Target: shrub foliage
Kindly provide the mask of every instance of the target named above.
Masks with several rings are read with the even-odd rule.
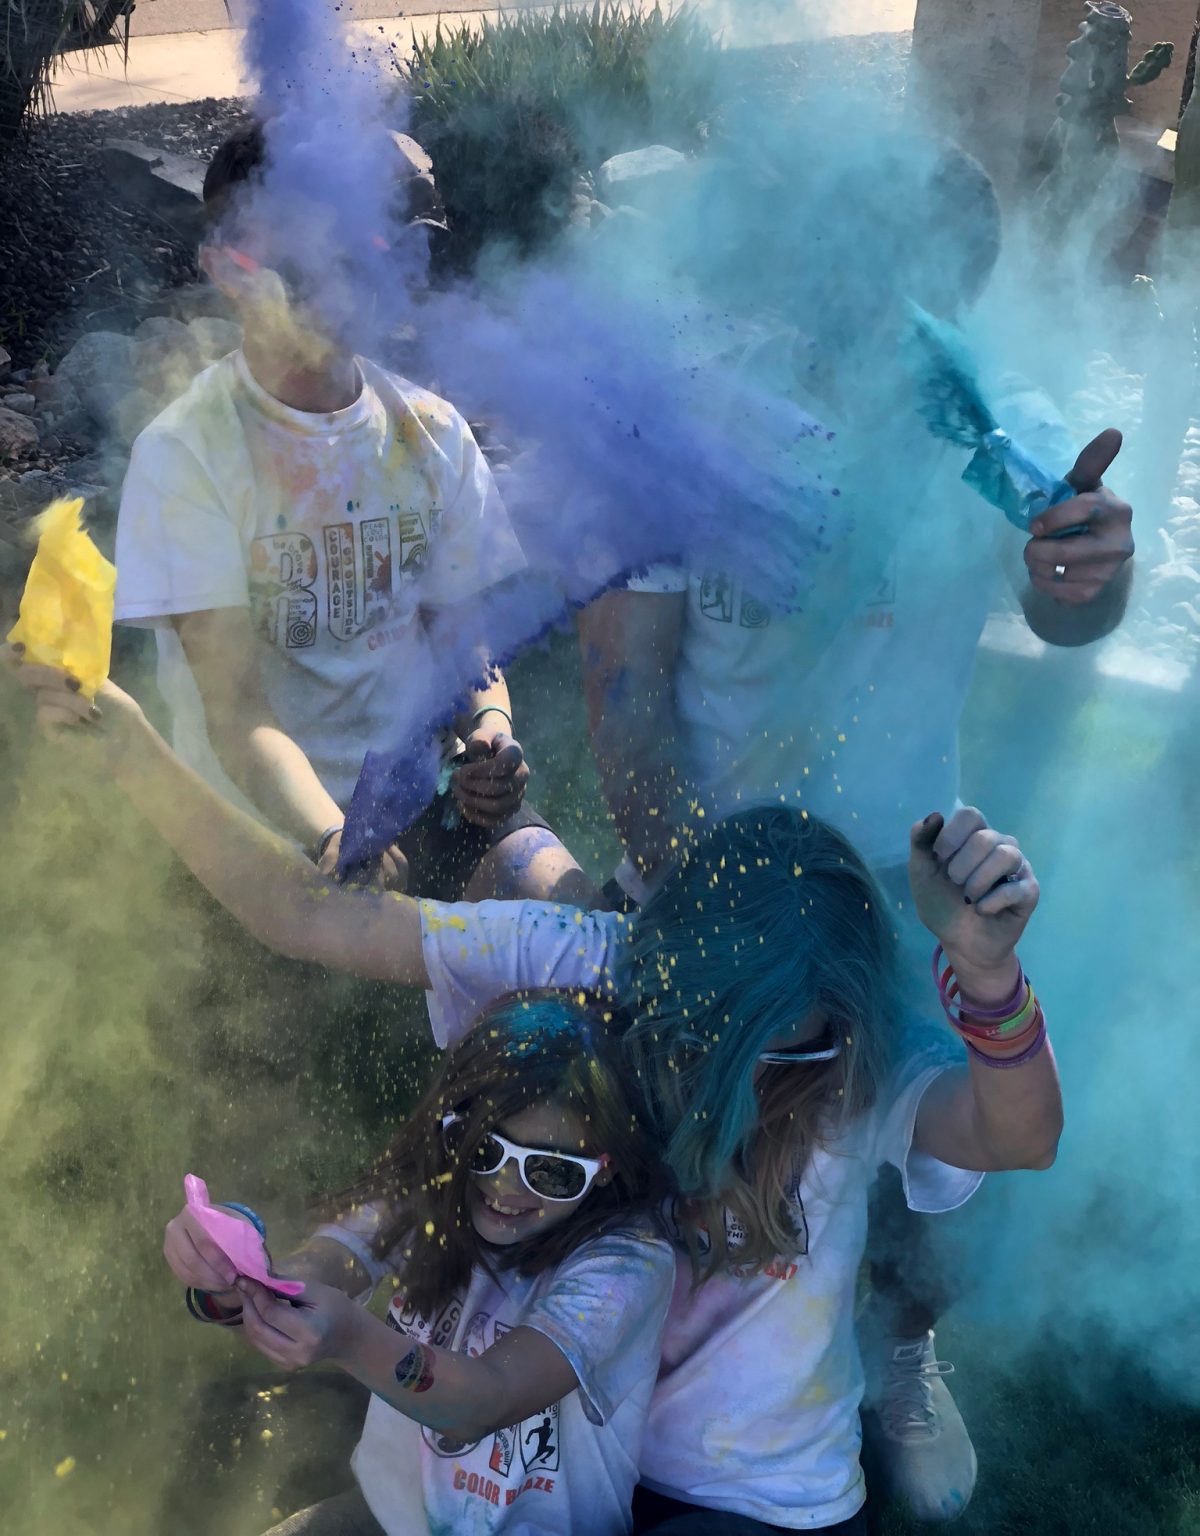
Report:
[[[92,47],[122,37],[127,51],[132,0],[2,0],[0,19],[0,135],[14,133],[48,103],[50,75],[55,57],[66,50]]]
[[[428,151],[451,224],[451,238],[443,249],[453,267],[468,269],[488,242],[505,241],[524,256],[552,239],[568,218],[576,179],[614,154],[657,141],[687,152],[703,139],[715,109],[718,50],[710,34],[690,9],[632,8],[607,0],[588,9],[557,7],[552,11],[501,15],[499,22],[438,28],[431,40],[416,46],[407,70],[412,97],[412,132]]]

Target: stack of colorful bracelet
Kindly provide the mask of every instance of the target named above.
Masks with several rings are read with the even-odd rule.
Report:
[[[194,1287],[186,1287],[185,1292],[185,1303],[191,1316],[200,1322],[213,1323],[225,1326],[241,1326],[243,1321],[241,1305],[232,1311],[226,1312],[210,1293]]]
[[[942,969],[943,951],[939,944],[933,954],[933,972],[940,999],[950,1025],[964,1042],[971,1056],[990,1067],[1005,1069],[1020,1067],[1035,1057],[1046,1044],[1047,1032],[1041,1007],[1022,969],[1018,965],[1018,978],[1012,994],[1001,1006],[990,1009],[964,1003],[956,975],[949,965]],[[1001,1047],[1003,1054],[990,1050],[990,1046]],[[963,1017],[964,1006],[969,1016]]]

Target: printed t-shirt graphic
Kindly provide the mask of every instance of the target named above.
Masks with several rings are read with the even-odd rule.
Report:
[[[176,746],[189,763],[230,791],[206,739],[199,696],[170,617],[177,614],[247,606],[260,637],[266,695],[283,728],[306,752],[323,783],[343,806],[348,802],[366,748],[393,743],[405,679],[430,661],[418,605],[438,606],[468,599],[523,567],[523,556],[482,455],[464,420],[450,405],[361,359],[362,392],[346,409],[326,414],[295,412],[259,387],[238,351],[207,370],[137,438],[122,495],[117,538],[117,618],[155,627],[161,688],[173,712]]]
[[[909,1207],[928,1212],[951,1210],[968,1200],[983,1176],[950,1167],[911,1147],[917,1110],[925,1091],[947,1067],[945,1061],[918,1055],[905,1061],[882,1090],[876,1105],[814,1152],[797,1183],[792,1210],[800,1251],[780,1257],[755,1274],[728,1272],[694,1289],[689,1264],[681,1257],[663,1340],[662,1367],[647,1421],[640,1462],[641,1480],[665,1494],[786,1528],[803,1529],[836,1524],[855,1514],[865,1498],[858,1456],[863,1375],[854,1332],[854,1286],[866,1239],[868,1189],[884,1161],[899,1168]],[[584,913],[537,902],[422,905],[424,958],[433,986],[426,998],[436,1041],[444,1047],[456,1042],[487,1003],[515,988],[609,989],[624,964],[629,922],[616,913]]]
[[[530,1278],[502,1268],[494,1276],[477,1269],[464,1295],[454,1297],[430,1317],[420,1316],[403,1295],[403,1258],[366,1259],[374,1280],[398,1274],[401,1287],[388,1305],[387,1325],[424,1342],[478,1355],[516,1327],[533,1328],[547,1336],[569,1360],[581,1385],[576,1391],[518,1422],[470,1443],[420,1425],[373,1397],[352,1466],[368,1503],[389,1536],[428,1530],[436,1536],[499,1532],[567,1536],[620,1536],[630,1529],[630,1509],[643,1428],[659,1364],[662,1331],[675,1273],[674,1252],[647,1224],[630,1223],[591,1239],[554,1270]],[[320,1233],[348,1244],[363,1259],[373,1214],[363,1211]],[[420,1499],[410,1475],[415,1462],[419,1467]]]
[[[972,681],[979,638],[998,596],[1002,544],[1013,545],[1014,531],[959,480],[966,459],[931,439],[918,420],[896,414],[869,432],[850,426],[797,383],[790,371],[773,379],[797,406],[830,429],[796,444],[795,459],[838,495],[827,533],[830,554],[814,562],[815,591],[797,613],[773,616],[744,583],[719,570],[655,566],[629,582],[631,591],[687,594],[674,687],[680,747],[689,778],[711,795],[718,817],[754,805],[786,803],[827,820],[850,839],[870,864],[883,868],[907,863],[907,828],[934,807],[951,808],[959,795],[958,725]],[[1048,397],[1011,374],[1000,381],[995,393],[1000,418],[1046,463],[1069,468],[1075,450]]]

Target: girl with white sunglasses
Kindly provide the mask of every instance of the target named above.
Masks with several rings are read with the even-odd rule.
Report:
[[[278,1269],[304,1281],[303,1295],[291,1301],[236,1273],[189,1204],[168,1225],[164,1251],[194,1317],[241,1328],[241,1337],[275,1365],[289,1370],[326,1361],[349,1373],[373,1393],[354,1463],[357,1489],[300,1512],[275,1528],[274,1536],[366,1536],[429,1531],[618,1533],[628,1530],[638,1448],[657,1372],[661,1335],[676,1269],[671,1248],[644,1215],[655,1195],[656,1150],[632,1104],[636,1096],[620,1065],[615,1015],[560,992],[531,993],[499,1000],[446,1057],[432,1086],[376,1165],[336,1203],[338,1214]],[[383,1320],[361,1305],[387,1279],[394,1286]]]

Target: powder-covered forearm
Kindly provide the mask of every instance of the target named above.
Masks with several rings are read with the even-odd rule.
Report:
[[[424,986],[426,982],[417,905],[409,898],[339,886],[318,872],[300,850],[228,802],[178,759],[143,717],[135,738],[129,742],[114,770],[118,783],[137,808],[212,895],[262,943],[290,957],[313,960],[361,974]]]

